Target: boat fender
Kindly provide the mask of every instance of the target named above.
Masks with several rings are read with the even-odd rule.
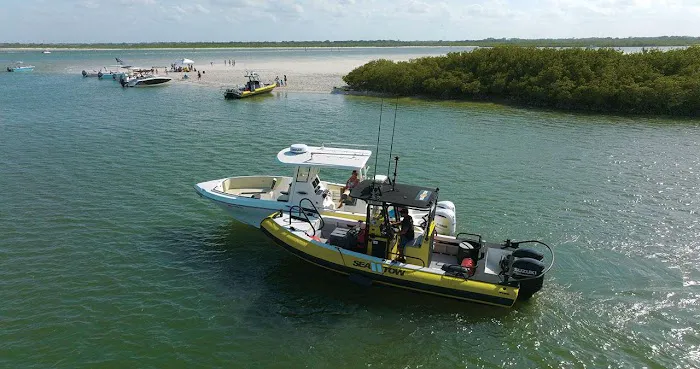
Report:
[[[468,276],[470,277],[474,275],[476,270],[476,264],[475,264],[473,259],[468,257],[462,260],[461,265],[462,267],[467,268],[468,272]]]
[[[513,278],[532,278],[540,276],[545,269],[545,265],[541,261],[531,258],[518,258],[513,262],[511,271]]]
[[[521,248],[514,251],[513,251],[512,255],[517,258],[531,258],[539,261],[543,260],[544,256],[544,254],[537,250],[526,248]]]

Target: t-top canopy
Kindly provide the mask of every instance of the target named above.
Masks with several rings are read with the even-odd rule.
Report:
[[[377,183],[372,180],[364,180],[351,190],[350,197],[357,198],[367,201],[371,201],[384,202],[402,206],[424,209],[430,208],[437,198],[437,189],[418,186],[408,185],[398,183],[393,186],[387,183]],[[372,193],[376,191],[376,198]]]
[[[368,150],[349,149],[345,148],[319,147],[308,146],[303,144],[296,144],[282,150],[278,153],[277,158],[281,163],[297,166],[324,167],[343,169],[353,169],[358,170],[364,168],[372,152]]]

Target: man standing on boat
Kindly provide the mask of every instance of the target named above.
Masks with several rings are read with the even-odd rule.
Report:
[[[407,244],[415,238],[413,220],[409,213],[407,208],[402,208],[399,212],[403,218],[400,223],[400,240],[398,250],[398,257],[396,260],[401,262],[405,262],[404,251]]]

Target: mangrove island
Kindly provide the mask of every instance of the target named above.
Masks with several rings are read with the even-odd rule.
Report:
[[[480,48],[470,51],[448,53],[444,56],[424,57],[404,62],[396,62],[382,59],[372,61],[353,70],[342,78],[352,90],[403,96],[415,96],[442,99],[503,102],[534,107],[586,112],[688,116],[700,116],[700,46],[664,51],[643,48],[641,52],[627,53],[614,49],[570,48],[564,49],[509,46],[500,46],[492,48]]]

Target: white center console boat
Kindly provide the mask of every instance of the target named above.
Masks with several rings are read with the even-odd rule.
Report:
[[[364,200],[348,197],[349,191],[341,192],[345,184],[322,181],[319,177],[320,169],[341,169],[349,176],[351,171],[357,170],[359,182],[367,178],[367,162],[373,152],[354,148],[328,147],[324,146],[316,147],[298,143],[282,150],[276,156],[280,163],[293,167],[292,176],[241,176],[213,180],[196,184],[195,189],[199,195],[212,201],[240,222],[259,228],[263,220],[274,212],[300,206],[302,200],[307,199],[324,215],[356,220],[365,220],[367,204]],[[437,234],[454,235],[456,226],[454,205],[448,201],[440,201],[437,218]],[[417,212],[410,213],[419,225],[424,214]],[[387,182],[389,178],[379,174],[374,181]]]

